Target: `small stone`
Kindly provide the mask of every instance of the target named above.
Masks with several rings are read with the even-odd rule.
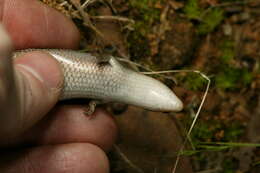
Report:
[[[223,31],[224,35],[229,36],[233,35],[232,34],[232,26],[229,24],[224,24],[223,27]]]

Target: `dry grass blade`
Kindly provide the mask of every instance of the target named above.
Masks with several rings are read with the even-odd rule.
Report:
[[[85,8],[92,3],[93,3],[97,0],[86,0],[81,6],[81,8],[85,9],[83,8]]]
[[[88,27],[92,29],[94,31],[95,31],[96,34],[102,38],[104,38],[104,36],[92,23],[90,19],[90,17],[88,13],[84,11],[84,10],[80,4],[79,4],[74,0],[70,0],[70,1],[75,7],[79,12],[82,17],[84,22],[83,24]]]
[[[204,94],[202,98],[202,100],[197,111],[190,127],[185,139],[181,148],[177,156],[177,158],[173,168],[172,173],[175,173],[181,156],[181,154],[185,147],[187,142],[190,138],[190,135],[194,127],[199,115],[203,105],[204,105],[205,100],[208,93],[211,81],[208,76],[207,76],[199,71],[195,70],[196,71],[190,70],[175,70],[175,72],[193,72],[197,73],[202,76],[202,77],[208,81]]]
[[[125,17],[117,16],[91,16],[92,19],[107,20],[115,20],[123,22],[128,22],[133,24],[136,22],[133,20]]]
[[[177,83],[176,79],[172,78],[174,77],[170,77],[162,74],[166,73],[168,72],[160,71],[154,72],[154,71],[137,63],[133,62],[129,60],[131,58],[127,57],[123,57],[125,58],[116,58],[120,61],[128,63],[134,66],[134,69],[138,70],[137,69],[136,67],[139,67],[149,72],[141,72],[139,73],[146,74],[153,74],[157,75],[166,79],[172,80],[176,85]]]

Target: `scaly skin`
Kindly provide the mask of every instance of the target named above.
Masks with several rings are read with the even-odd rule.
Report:
[[[14,53],[14,57],[24,52],[37,51],[42,51],[51,54],[55,59],[59,61],[62,67],[64,75],[64,85],[62,89],[62,94],[60,100],[76,98],[87,98],[109,102],[118,102],[142,107],[154,111],[179,111],[183,109],[183,105],[180,99],[167,87],[162,83],[152,78],[123,67],[115,58],[111,56],[107,57],[107,62],[101,61],[96,57],[88,53],[83,53],[71,50],[47,49],[30,49]]]

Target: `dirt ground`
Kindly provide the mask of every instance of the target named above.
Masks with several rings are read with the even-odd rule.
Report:
[[[208,76],[211,80],[210,90],[184,150],[180,150],[182,146],[200,103],[206,87],[207,81],[195,73],[169,73],[164,76],[153,76],[174,90],[184,103],[184,110],[178,113],[160,113],[150,112],[139,108],[117,104],[110,105],[109,110],[115,113],[120,131],[120,135],[116,148],[109,154],[111,165],[111,173],[130,173],[134,172],[157,173],[171,173],[176,162],[176,158],[181,158],[175,172],[184,173],[194,172],[205,173],[255,173],[260,172],[260,91],[260,0],[189,0],[185,1],[177,0],[121,0],[91,1],[84,9],[79,6],[87,1],[73,0],[41,0],[62,12],[73,20],[82,32],[82,42],[81,49],[88,51],[107,52],[128,59],[154,71],[163,70],[182,69],[199,70]],[[129,65],[136,70],[143,71],[145,69]]]

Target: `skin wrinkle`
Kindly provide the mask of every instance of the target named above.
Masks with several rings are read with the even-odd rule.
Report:
[[[26,70],[20,70],[22,76],[24,77],[20,77],[23,84],[22,84],[24,89],[21,91],[25,91],[23,93],[23,100],[22,104],[27,103],[26,105],[21,105],[22,108],[24,108],[22,115],[26,115],[28,116],[23,116],[21,121],[24,122],[21,127],[23,128],[21,129],[27,129],[28,127],[28,125],[24,123],[28,122],[32,122],[32,119],[34,119],[34,117],[32,117],[32,115],[29,110],[33,107],[38,106],[34,104],[38,102],[35,101],[32,99],[36,97],[34,96],[33,95],[33,94],[31,82],[27,82],[29,81],[29,78],[33,78],[34,81],[37,86],[38,84],[36,83],[40,82],[37,78],[28,71]],[[49,98],[51,93],[49,92],[45,93],[46,94],[47,94],[46,98]],[[40,120],[43,117],[39,117]],[[35,120],[33,121],[37,121],[39,120]],[[28,104],[29,103],[31,104]]]
[[[61,166],[63,171],[70,171],[71,166],[70,161],[69,155],[68,155],[66,151],[61,151],[63,152],[58,153],[58,155],[56,159],[53,161],[59,164],[57,165],[63,165]]]
[[[53,159],[53,163],[57,163],[58,167],[61,167],[63,171],[68,172],[72,172],[70,171],[74,169],[73,162],[76,161],[77,161],[77,159],[73,159],[73,157],[71,157],[72,154],[75,155],[75,153],[72,153],[68,151],[64,150],[61,151],[58,151],[58,152],[54,154]]]
[[[32,94],[31,87],[30,83],[26,82],[26,77],[27,79],[25,72],[22,70],[19,71],[21,72],[16,72],[17,81],[17,86],[19,86],[20,90],[18,91],[25,91],[19,94],[21,102],[19,115],[20,119],[19,121],[20,127],[17,129],[24,129],[26,126],[26,124],[24,123],[28,122],[29,118],[29,116],[23,116],[21,115],[26,115],[26,110],[30,109],[32,106]],[[23,103],[31,103],[29,104],[23,105],[25,104]],[[23,78],[22,76],[23,74]]]
[[[101,148],[105,151],[108,151],[113,144],[117,135],[117,126],[113,122],[112,117],[107,115],[103,110],[97,109],[96,114],[96,118],[90,121],[83,115],[82,106],[77,107],[69,105],[60,105],[46,116],[45,116],[43,120],[37,124],[29,131],[25,132],[27,136],[23,136],[20,140],[22,142],[27,140],[27,143],[40,144],[51,144],[51,145],[60,143],[63,141],[64,143],[79,142],[91,143]],[[108,130],[111,133],[106,134]]]
[[[11,15],[14,7],[17,6],[14,0],[7,1],[3,0],[3,16],[1,16],[1,21],[6,27],[8,31],[10,27],[11,29],[12,27],[12,20],[17,21],[15,16],[13,16]],[[20,42],[20,39],[16,38],[15,40],[16,42]],[[18,9],[18,7],[16,11],[20,11]],[[21,29],[19,28],[15,28],[19,30]],[[11,21],[10,18],[13,18]],[[14,40],[13,36],[12,39]]]
[[[49,30],[49,22],[47,10],[48,7],[44,5],[43,10],[44,14],[43,18],[44,17],[45,26],[46,32],[47,34]]]
[[[28,56],[21,57],[15,60],[15,65],[16,69],[20,71],[19,77],[20,81],[18,81],[21,89],[22,93],[20,93],[22,103],[21,107],[23,108],[22,113],[23,117],[22,122],[27,123],[22,126],[24,130],[32,126],[36,122],[40,120],[49,110],[45,110],[50,108],[55,104],[57,98],[58,92],[54,93],[53,89],[49,89],[48,85],[45,85],[43,81],[45,77],[37,77],[40,73],[35,72],[27,69],[31,69],[35,65],[37,69],[37,63],[32,63],[37,61],[37,56],[42,57],[38,54],[28,54]],[[50,66],[51,64],[47,67],[50,67],[49,72],[52,72],[52,78],[56,79],[62,74],[56,70]],[[48,62],[46,56],[46,61],[38,59],[44,63],[49,63],[53,61]],[[26,61],[31,59],[31,63],[26,66]],[[61,80],[57,81],[56,83],[63,81]],[[43,96],[45,101],[42,100]],[[38,115],[34,112],[37,111]],[[23,68],[27,66],[29,68]],[[52,103],[48,103],[49,100]],[[46,67],[42,69],[43,71]],[[54,101],[54,96],[55,98],[55,103]]]
[[[30,156],[32,155],[29,154],[27,155],[25,155],[23,159],[24,164],[21,165],[24,167],[24,173],[37,173],[37,169],[36,169],[33,161]]]

